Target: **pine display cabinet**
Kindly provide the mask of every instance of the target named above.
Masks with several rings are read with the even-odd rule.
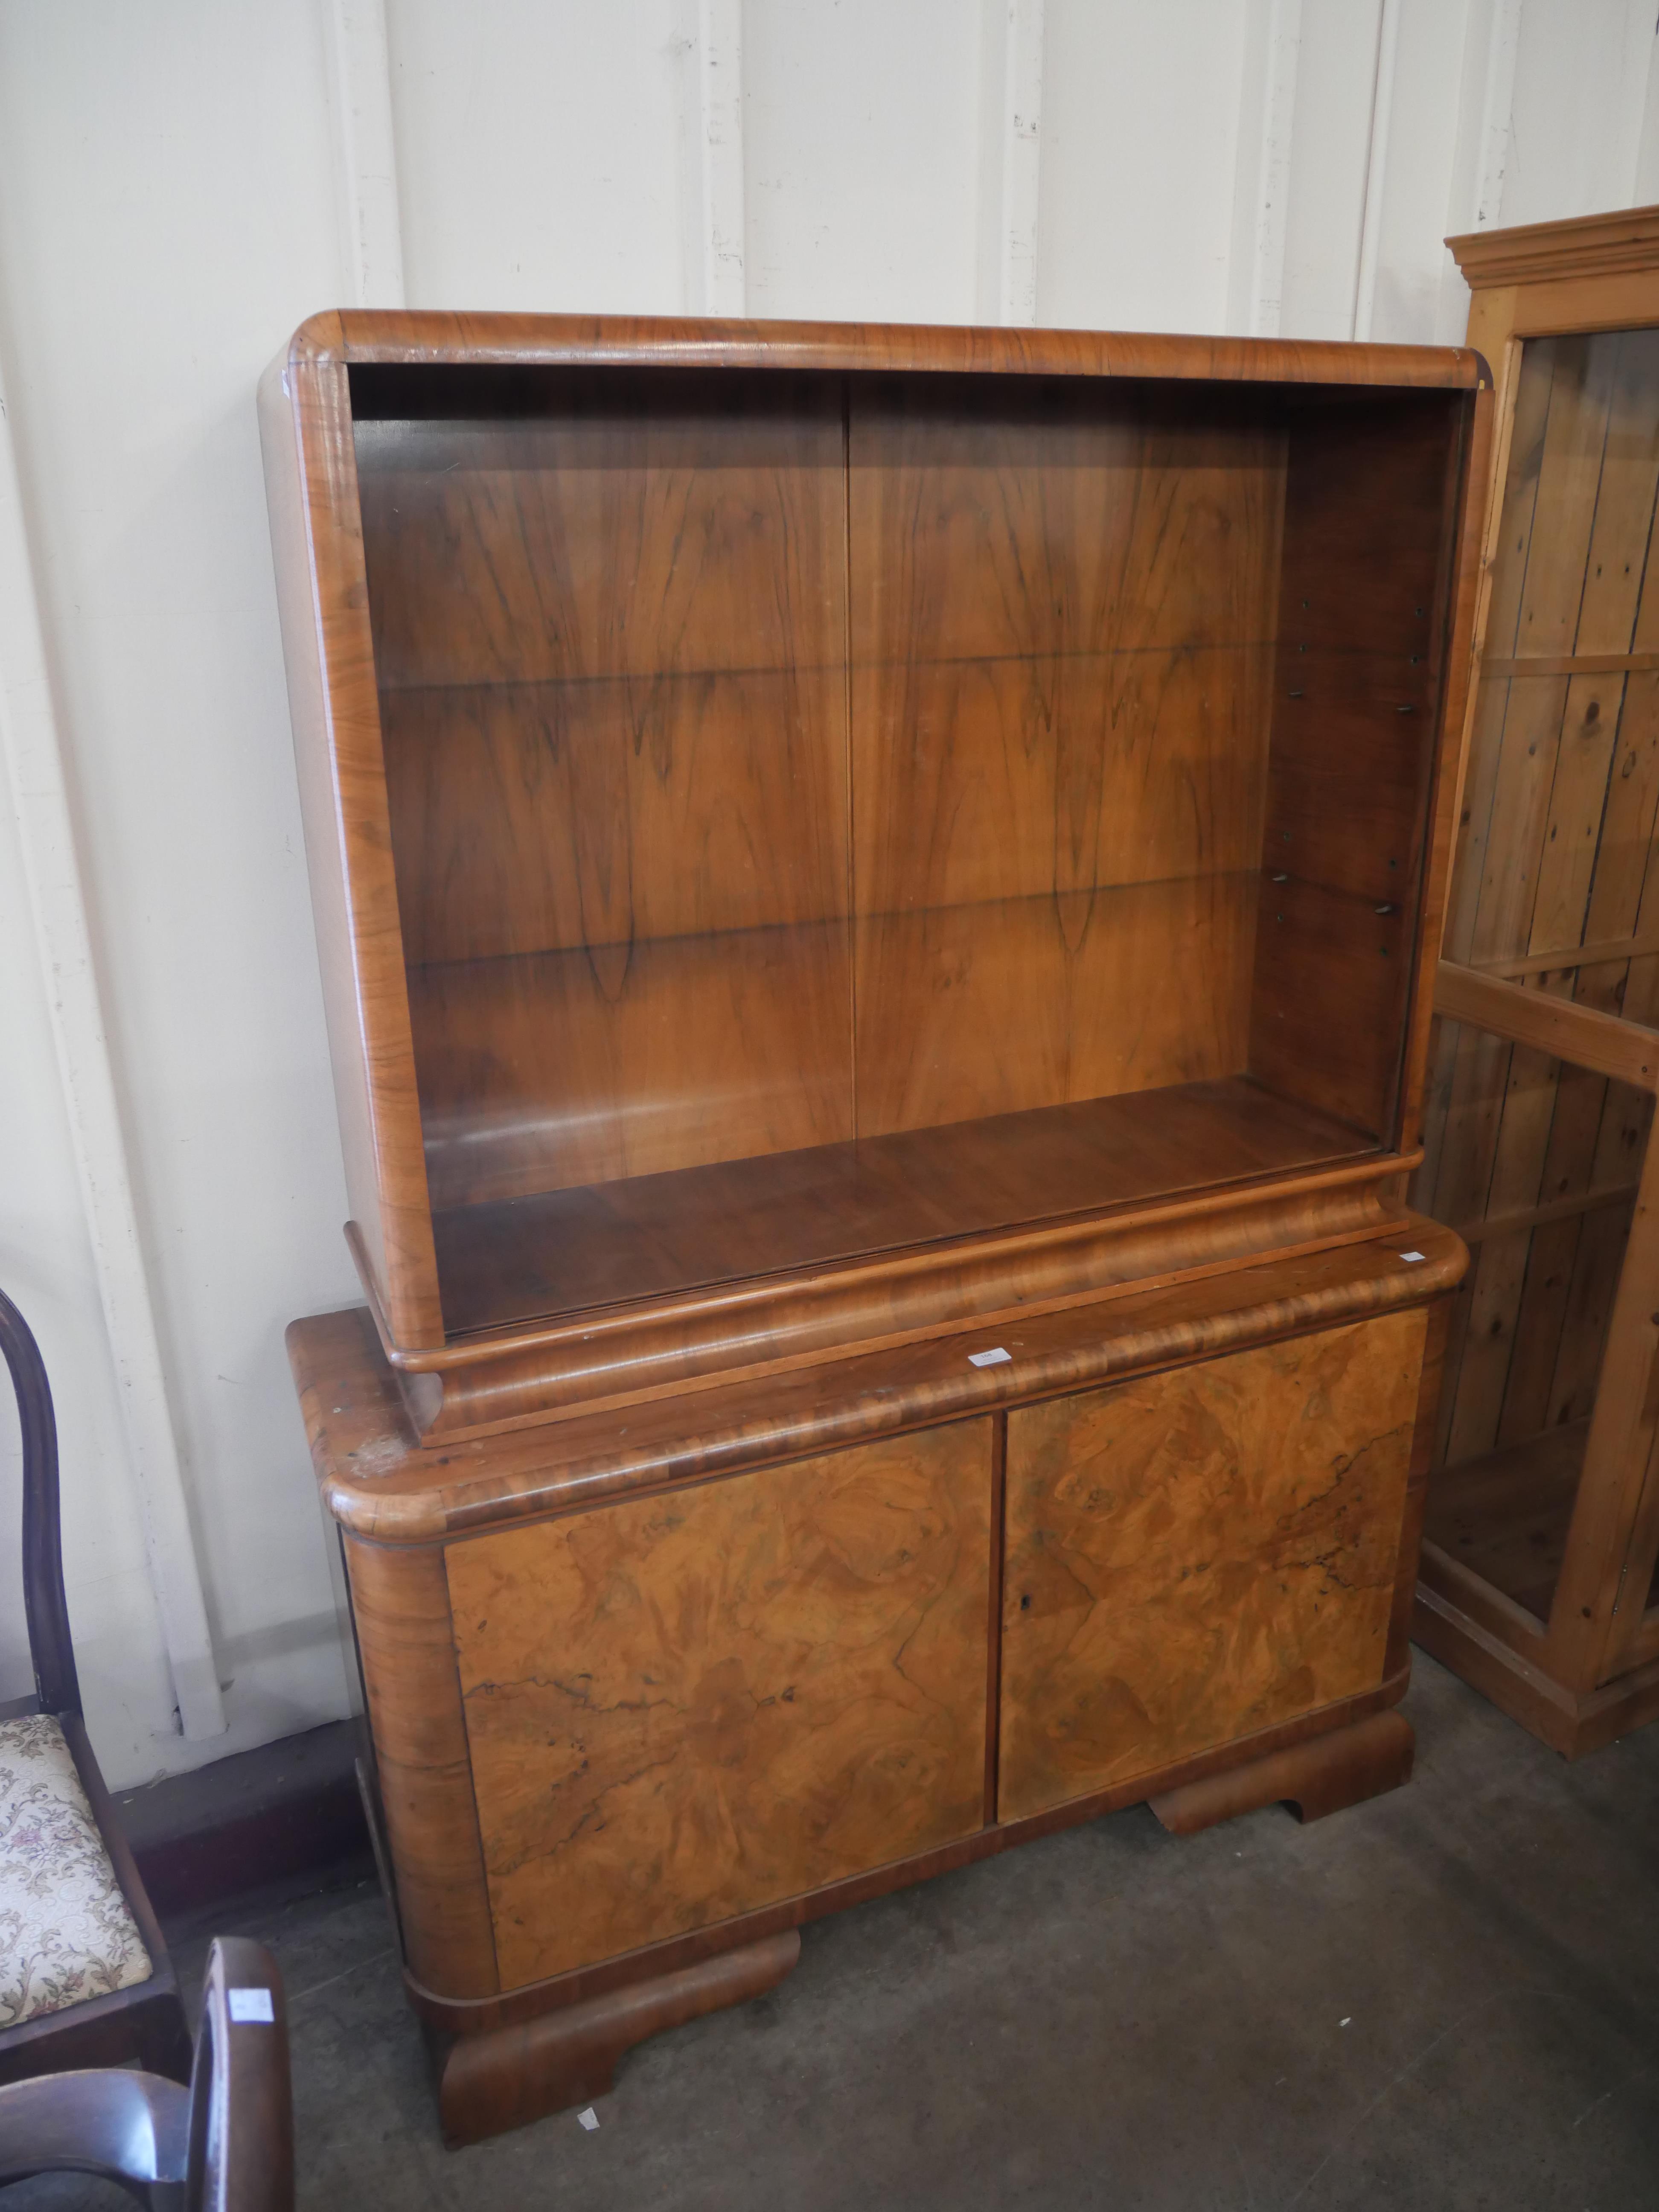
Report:
[[[434,2043],[446,2130],[463,2141],[596,2093],[634,2041],[776,1981],[814,1914],[1139,1799],[1180,1830],[1284,1797],[1314,1817],[1406,1778],[1407,1633],[1447,1304],[1468,1257],[1457,1236],[1408,1211],[1454,796],[1446,742],[1463,717],[1491,378],[1474,352],[1040,332],[362,313],[306,324],[261,386],[268,492],[362,1308],[295,1323],[289,1341],[324,1495],[341,1531],[409,1991]]]
[[[1659,568],[1651,553],[1659,484],[1659,208],[1645,207],[1449,240],[1472,291],[1469,331],[1496,366],[1492,477],[1459,815],[1419,1199],[1475,1249],[1475,1262],[1453,1309],[1414,1627],[1417,1640],[1546,1742],[1575,1758],[1659,1717],[1659,1152],[1651,1138],[1659,1075]]]

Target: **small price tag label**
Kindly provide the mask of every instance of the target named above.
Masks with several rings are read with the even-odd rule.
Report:
[[[969,1355],[969,1364],[980,1368],[1011,1361],[1012,1354],[1004,1347],[994,1347],[985,1351]]]
[[[228,1991],[229,2018],[233,2023],[244,2024],[254,2023],[274,2024],[273,1996],[269,1989],[252,1987],[232,1987]]]
[[[1402,1252],[1399,1256],[1407,1262],[1421,1262],[1425,1255],[1420,1251],[1413,1249]]]

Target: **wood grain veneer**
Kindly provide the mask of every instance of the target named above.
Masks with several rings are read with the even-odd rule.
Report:
[[[389,1351],[410,1373],[410,1407],[434,1435],[565,1411],[581,1387],[569,1360],[537,1385],[548,1320],[603,1302],[702,1297],[693,1365],[751,1366],[753,1333],[718,1347],[717,1301],[772,1270],[806,1292],[820,1260],[778,1256],[765,1173],[725,1179],[726,1272],[641,1243],[570,1240],[566,1286],[534,1257],[521,1228],[642,1211],[619,1187],[935,1130],[942,1173],[965,1125],[1243,1077],[1333,1126],[1318,1169],[1373,1147],[1379,1182],[1409,1149],[1424,1033],[1418,907],[1437,896],[1448,801],[1434,767],[1468,609],[1459,489],[1486,368],[1475,356],[1152,338],[413,315],[319,318],[266,381],[276,538],[285,573],[325,538],[290,625],[300,720],[321,678],[313,826],[336,1011],[351,1187],[355,1244]],[[836,1233],[835,1264],[914,1251],[938,1279],[933,1310],[967,1316],[961,1253],[909,1239],[908,1186],[887,1208],[860,1177],[860,1243]],[[670,1388],[659,1316],[641,1310],[635,1387]],[[1115,1203],[1095,1181],[1058,1202],[1065,1214]],[[474,1258],[495,1232],[510,1242],[498,1275]],[[842,1347],[867,1325],[856,1301],[842,1304]],[[1352,828],[1381,828],[1375,862]]]
[[[1385,1679],[1410,1664],[1410,1644],[1419,1559],[1422,1552],[1438,1409],[1443,1390],[1452,1301],[1443,1296],[1426,1306],[1424,1342],[1384,1663]]]
[[[528,1323],[422,1354],[389,1350],[410,1419],[428,1443],[642,1403],[685,1388],[703,1389],[847,1357],[850,1347],[898,1345],[1123,1293],[1133,1284],[1192,1279],[1222,1268],[1357,1241],[1397,1217],[1382,1177],[1414,1164],[1369,1152],[1282,1182],[1271,1176],[944,1243],[874,1254],[822,1269],[758,1278]],[[374,1314],[383,1347],[388,1345],[384,1316]]]
[[[799,1961],[801,1939],[793,1928],[653,1978],[498,2027],[492,2032],[457,2036],[428,2027],[437,2075],[440,2118],[447,2145],[456,2148],[610,2093],[620,2058],[639,2041],[714,2010],[762,1995],[785,1977]]]
[[[981,1825],[992,1471],[991,1425],[982,1419],[449,1547],[445,1555],[497,1953],[505,1984],[515,1986],[708,1924],[941,1844]]]
[[[1285,434],[1254,409],[1143,387],[871,379],[854,390],[848,436],[858,1121],[860,1136],[1235,1073],[1243,1067],[1255,868],[1260,850],[1266,696],[1276,591]]]
[[[799,1396],[799,1376],[704,1399],[705,1426],[695,1440],[684,1433],[685,1406],[665,1405],[639,1425],[659,1435],[635,1439],[635,1423],[592,1422],[586,1443],[573,1424],[438,1450],[398,1443],[385,1425],[396,1418],[396,1390],[359,1314],[295,1325],[293,1346],[321,1474],[337,1510],[345,1506],[341,1486],[356,1487],[362,1506],[347,1516],[366,1528],[378,1512],[382,1534],[416,1525],[396,1512],[398,1499],[444,1498],[444,1528],[483,1531],[470,1540],[419,1547],[353,1540],[348,1553],[361,1619],[366,1596],[374,1614],[364,1643],[366,1672],[387,1668],[402,1698],[386,1730],[392,1749],[430,1793],[411,1863],[418,1876],[439,1860],[443,1880],[427,1890],[447,1911],[453,1932],[492,1918],[479,1832],[459,1816],[471,1809],[472,1784],[457,1788],[456,1735],[468,1737],[465,1768],[485,1798],[483,1832],[501,1844],[500,1870],[508,1885],[526,1880],[530,1859],[562,1855],[559,1824],[537,1820],[535,1804],[564,1785],[603,1786],[605,1761],[615,1759],[623,1796],[641,1731],[657,1731],[679,1802],[712,1796],[745,1807],[738,1828],[787,1837],[815,1819],[811,1804],[790,1812],[749,1804],[756,1735],[801,1724],[807,1747],[819,1738],[810,1699],[799,1716],[781,1713],[737,1692],[731,1661],[775,1654],[784,1644],[811,1666],[819,1632],[827,1626],[830,1648],[824,1679],[844,1683],[847,1653],[834,1628],[844,1608],[829,1599],[849,1573],[865,1594],[860,1602],[890,1620],[957,1543],[950,1530],[972,1530],[979,1561],[963,1580],[950,1571],[932,1618],[951,1617],[953,1632],[933,1646],[945,1682],[934,1705],[915,1699],[910,1713],[923,1732],[958,1729],[969,1706],[981,1717],[965,1724],[974,1755],[961,1761],[959,1839],[909,1849],[889,1840],[882,1858],[882,1820],[862,1828],[869,1867],[783,1896],[776,1905],[749,1905],[714,1927],[677,1902],[683,1932],[659,1936],[598,1964],[580,1962],[536,1981],[516,1982],[517,1966],[504,1974],[507,1990],[467,1998],[444,1972],[416,1976],[411,1991],[428,2016],[447,2034],[480,2034],[564,2003],[580,2003],[714,1957],[720,1948],[760,1940],[839,1901],[880,1889],[1090,1813],[1131,1799],[1152,1782],[1117,1779],[1037,1814],[987,1829],[984,1689],[993,1665],[989,1601],[996,1587],[992,1504],[1000,1455],[994,1448],[1001,1407],[1012,1407],[1015,1424],[1048,1413],[1074,1413],[1149,1387],[1202,1387],[1217,1366],[1166,1365],[1212,1356],[1231,1343],[1267,1346],[1274,1361],[1305,1359],[1322,1370],[1332,1345],[1372,1333],[1424,1334],[1425,1298],[1437,1316],[1446,1281],[1455,1279],[1457,1249],[1447,1233],[1412,1219],[1388,1238],[1226,1278],[1136,1300],[1140,1316],[1109,1346],[1104,1371],[1148,1375],[1147,1383],[1055,1401],[1051,1393],[1101,1370],[1102,1308],[1036,1322],[1012,1339],[1007,1363],[975,1370],[938,1343],[911,1360],[908,1380],[890,1363],[865,1362],[821,1379],[822,1417],[789,1427],[790,1402]],[[1310,1706],[1212,1747],[1164,1760],[1156,1771],[1170,1789],[1347,1728],[1397,1697],[1406,1678],[1389,1639],[1390,1673],[1374,1666],[1370,1686]],[[670,1702],[653,1710],[617,1698],[612,1717],[586,1682],[572,1703],[572,1675],[556,1665],[562,1638],[580,1673],[649,1672]],[[1410,1373],[1403,1399],[1412,1475],[1425,1462],[1433,1401],[1434,1328],[1430,1328],[1423,1370]],[[862,1493],[869,1484],[920,1504],[919,1542],[900,1536],[889,1569],[880,1569],[882,1516],[871,1516]],[[1373,1764],[1340,1747],[1297,1774],[1340,1802],[1352,1767],[1357,1795],[1376,1785]],[[672,1831],[680,1839],[667,1880],[702,1865],[707,1825],[692,1819]],[[558,1759],[558,1746],[580,1731],[599,1770],[585,1776]],[[1370,1597],[1387,1634],[1402,1571],[1389,1553],[1390,1580]],[[866,1422],[879,1410],[888,1442],[862,1443],[836,1409],[851,1409]],[[599,1914],[640,1910],[641,1899],[619,1905],[611,1893],[629,1887],[626,1869],[600,1887]],[[799,1455],[800,1441],[841,1435],[853,1449]],[[1305,1400],[1316,1431],[1331,1411],[1328,1400],[1310,1390]],[[1019,1616],[1014,1583],[1007,1579],[1000,1626]],[[1381,1315],[1355,1328],[1328,1326],[1343,1311]],[[844,1794],[833,1788],[811,1802],[848,1813]],[[547,1445],[556,1440],[571,1454],[556,1470],[546,1463]],[[408,1651],[386,1633],[386,1621],[403,1621]],[[490,2064],[512,2069],[529,2059],[502,2051]],[[569,1603],[547,1601],[563,1577],[570,1580]],[[1248,1393],[1223,1394],[1232,1415],[1246,1405]],[[514,1525],[523,1506],[551,1516]],[[1399,1540],[1412,1541],[1415,1525],[1406,1512]],[[526,1486],[525,1474],[540,1457],[538,1487]],[[946,1647],[974,1656],[945,1666]],[[380,1593],[401,1586],[404,1593],[393,1607]],[[559,1915],[526,1915],[544,1930]],[[927,1634],[905,1644],[927,1655]],[[410,1733],[423,1706],[430,1725]],[[1363,1557],[1368,1541],[1362,1534],[1349,1541]],[[752,1571],[775,1554],[775,1571]],[[911,1803],[902,1820],[926,1817]],[[1222,1374],[1242,1363],[1222,1359]],[[410,1894],[400,1867],[400,1893]]]
[[[1143,1089],[1214,1082],[1244,1072],[1255,883],[1238,874],[1116,887],[1056,899],[1049,896],[869,918],[857,927],[859,1118],[860,1136],[1036,1110]]]
[[[1446,422],[1390,398],[1314,414],[1297,424],[1289,445],[1278,652],[1273,675],[1267,823],[1250,1012],[1249,1070],[1266,1084],[1370,1132],[1395,1127],[1425,860],[1425,830],[1437,757],[1442,686],[1455,611],[1449,596],[1455,510],[1462,486],[1462,453]]]
[[[396,886],[392,864],[385,766],[377,709],[349,395],[344,368],[324,358],[300,356],[275,362],[259,385],[258,407],[287,678],[349,1201],[374,1292],[398,1340],[419,1346],[443,1340]]]
[[[589,1412],[495,1435],[422,1443],[414,1436],[368,1314],[359,1308],[292,1323],[287,1340],[318,1477],[330,1512],[356,1534],[382,1545],[421,1545],[635,1494],[986,1413],[1432,1301],[1456,1285],[1468,1255],[1454,1234],[1423,1217],[1407,1213],[1352,1240],[1243,1266],[1230,1256],[1200,1275],[1040,1311],[1008,1313],[984,1339],[937,1333],[819,1366],[793,1366],[683,1396],[672,1393],[617,1413]],[[985,1340],[1010,1351],[1009,1361],[976,1368],[966,1356]]]
[[[369,366],[522,365],[699,368],[1135,377],[1234,382],[1287,382],[1342,387],[1382,384],[1430,390],[1474,390],[1491,386],[1491,370],[1474,349],[1059,330],[602,316],[504,314],[468,312],[348,310],[314,316],[294,333],[285,359]]]
[[[411,972],[409,992],[434,1206],[445,1210],[781,1152],[850,1139],[854,1111],[848,1024],[849,970],[846,931],[830,924],[620,946],[614,992],[606,991],[605,956],[589,951],[526,956]],[[453,1310],[458,1332],[476,1323],[464,1305]]]
[[[539,1984],[484,1999],[449,2000],[405,1976],[405,1992],[422,2021],[445,2035],[489,2037],[502,2027],[535,2019],[611,1991],[651,1988],[660,1978],[779,1933],[1122,1809],[1158,1794],[1263,1761],[1282,1749],[1306,1747],[1308,1759],[1297,1761],[1304,1784],[1326,1769],[1332,1790],[1321,1814],[1339,1809],[1345,1771],[1355,1786],[1346,1802],[1374,1794],[1377,1785],[1366,1771],[1371,1763],[1350,1759],[1349,1731],[1398,1705],[1408,1687],[1409,1670],[1403,1670],[1368,1693],[1181,1762],[1158,1774],[1078,1798],[1028,1819],[987,1826],[931,1852],[899,1861],[723,1923]]]
[[[459,1995],[479,1996],[501,1986],[483,1877],[483,1865],[442,1555],[436,1551],[398,1552],[356,1541],[348,1534],[344,1548],[380,1802],[396,1870],[398,1917],[408,1962],[417,1975]]]
[[[1457,793],[1446,749],[1471,651],[1489,370],[1474,353],[1021,331],[349,313],[307,325],[273,375],[273,505],[343,1095],[356,1251],[371,1310],[295,1325],[289,1341],[320,1483],[343,1528],[413,1999],[430,2033],[447,2130],[466,2139],[595,2091],[642,2035],[773,1984],[812,1916],[1156,1792],[1185,1826],[1285,1794],[1316,1814],[1405,1778],[1411,1733],[1397,1722],[1447,1297],[1468,1255],[1399,1197],[1417,1155],[1431,977]]]
[[[1370,1148],[1352,1129],[1237,1077],[1218,1083],[1190,1083],[830,1146],[437,1212],[434,1226],[450,1310],[477,1329],[665,1295],[704,1284],[762,1277],[1096,1209],[1124,1208],[1192,1188],[1219,1187],[1360,1158]]]
[[[441,1208],[824,1142],[853,1134],[847,886],[846,547],[842,394],[833,385],[794,377],[646,379],[575,374],[536,386],[461,372],[423,400],[432,415],[359,416],[355,430],[367,574],[428,1172]]]
[[[1370,1687],[1382,1681],[1425,1340],[1420,1310],[1016,1412],[1009,1420],[999,1814],[1016,1819]]]
[[[1173,1833],[1188,1835],[1223,1820],[1281,1802],[1291,1802],[1303,1821],[1316,1820],[1401,1784],[1411,1775],[1416,1740],[1411,1724],[1397,1711],[1378,1712],[1343,1729],[1159,1794],[1148,1800],[1159,1821]]]

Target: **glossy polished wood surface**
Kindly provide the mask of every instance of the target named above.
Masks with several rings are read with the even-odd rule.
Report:
[[[982,1823],[993,1440],[981,1419],[449,1547],[446,1557],[483,1845],[502,1983],[512,1987],[696,1928],[946,1841]]]
[[[1389,1158],[1370,1152],[1285,1181],[1268,1176],[972,1237],[876,1254],[818,1270],[764,1276],[631,1304],[595,1309],[456,1342],[436,1354],[391,1354],[415,1431],[434,1446],[550,1419],[562,1420],[648,1402],[679,1389],[744,1382],[872,1350],[1001,1325],[1016,1317],[1125,1293],[1131,1285],[1192,1279],[1227,1265],[1254,1266],[1273,1257],[1358,1240],[1398,1217],[1382,1185]]]
[[[337,774],[311,823],[348,890],[346,982],[396,1001],[400,1142],[416,1076],[428,1273],[386,1241],[386,1212],[353,1230],[374,1310],[296,1325],[289,1341],[324,1494],[344,1526],[414,2002],[434,2033],[450,2126],[477,2133],[580,2094],[636,2035],[766,1984],[803,1919],[1144,1796],[1235,1778],[1204,1806],[1234,1810],[1286,1775],[1321,1810],[1404,1777],[1399,1729],[1361,1734],[1399,1696],[1439,1331],[1426,1318],[1466,1264],[1457,1237],[1402,1211],[1425,1039],[1423,993],[1453,807],[1441,747],[1471,608],[1464,468],[1486,413],[1475,356],[1096,335],[408,316],[325,318],[300,332],[283,374],[328,387],[327,421],[299,417],[353,508],[336,562],[352,629],[346,694],[379,786],[358,815]]]
[[[860,1173],[847,1229],[810,1227],[799,1259],[780,1249],[768,1177],[719,1184],[722,1237],[696,1260],[674,1219],[707,1214],[716,1183],[649,1194],[667,1239],[604,1234],[620,1186],[1249,1074],[1282,1100],[1345,1124],[1324,1159],[1374,1146],[1383,1176],[1416,1082],[1407,1031],[1439,713],[1460,463],[1484,368],[1474,356],[1141,337],[420,316],[319,318],[266,384],[275,454],[294,448],[309,502],[290,528],[272,462],[280,564],[297,582],[291,646],[299,721],[317,732],[325,771],[311,817],[327,958],[342,954],[343,1114],[363,1273],[393,1354],[420,1372],[452,1346],[496,1379],[410,1392],[434,1433],[562,1411],[578,1386],[568,1361],[538,1398],[526,1363],[549,1319],[635,1299],[696,1296],[915,1248],[907,1185],[890,1214]],[[1400,885],[1370,882],[1351,825],[1380,809]],[[694,1361],[751,1364],[751,1335],[718,1347],[711,1303]],[[1096,1181],[1028,1218],[1112,1205]],[[516,1202],[548,1207],[542,1255]],[[939,1249],[941,1316],[960,1258]]]
[[[833,384],[787,377],[678,380],[672,394],[617,374],[536,384],[452,373],[441,382],[360,380],[356,440],[393,837],[433,1203],[443,1207],[836,1140],[853,1135],[847,921],[846,550],[842,394]]]
[[[371,1288],[399,1343],[441,1344],[443,1334],[396,884],[392,862],[386,768],[379,718],[347,372],[339,363],[302,359],[274,362],[259,386],[259,421],[289,704],[349,1204]]]
[[[298,329],[282,358],[286,362],[593,366],[787,369],[1135,377],[1245,382],[1295,382],[1336,386],[1389,384],[1422,389],[1474,389],[1491,383],[1487,365],[1474,349],[1016,328],[469,313],[344,310],[316,314]]]
[[[1157,1774],[1085,1796],[1024,1820],[988,1826],[933,1851],[889,1864],[706,1929],[535,1984],[483,1999],[456,2001],[445,1998],[404,1975],[405,1992],[422,2021],[445,2035],[483,2036],[501,2025],[528,2021],[607,1993],[626,1990],[765,1938],[1122,1809],[1160,1793],[1270,1757],[1275,1751],[1334,1736],[1333,1765],[1346,1765],[1340,1739],[1352,1728],[1398,1705],[1409,1686],[1409,1670],[1401,1670],[1370,1692],[1177,1763]]]
[[[357,1308],[292,1323],[287,1340],[318,1477],[331,1513],[351,1531],[383,1545],[421,1545],[465,1533],[962,1418],[1423,1303],[1456,1286],[1468,1258],[1454,1234],[1419,1215],[1406,1214],[1348,1240],[1249,1264],[1229,1256],[1190,1279],[1041,1310],[1007,1314],[985,1335],[937,1334],[822,1365],[799,1366],[685,1395],[676,1393],[629,1408],[423,1446],[414,1437],[368,1312]],[[968,1354],[1000,1346],[1008,1361],[976,1367]]]
[[[1285,435],[1252,407],[1108,386],[978,386],[940,402],[934,385],[840,385],[793,378],[590,380],[364,376],[358,378],[357,462],[428,1169],[439,1209],[557,1189],[1236,1073],[1243,1066]],[[450,1328],[483,1325],[446,1279]],[[856,915],[855,972],[847,971],[848,896]],[[847,655],[856,742],[847,750]]]
[[[417,1976],[458,1995],[480,1996],[501,1986],[489,1909],[443,1557],[438,1550],[394,1551],[347,1538],[345,1556],[380,1800],[396,1873],[398,1916],[406,1960]]]
[[[1394,1128],[1422,888],[1428,796],[1438,750],[1440,690],[1450,619],[1449,555],[1462,455],[1455,415],[1378,398],[1298,420],[1290,446],[1267,809],[1249,1043],[1250,1071],[1267,1085],[1373,1133]]]
[[[1438,1408],[1443,1382],[1451,1301],[1443,1296],[1426,1306],[1425,1338],[1384,1665],[1385,1679],[1410,1663],[1410,1640],[1419,1565],[1422,1551]]]
[[[616,996],[605,996],[599,958],[549,954],[411,973],[410,994],[435,1201],[444,1208],[647,1174],[848,1139],[853,1123],[846,935],[839,927],[813,926],[624,947]],[[459,1330],[473,1323],[446,1295],[446,1315]]]
[[[661,1975],[636,1980],[617,1990],[519,2021],[454,2038],[434,2035],[441,2123],[447,2146],[456,2148],[611,2093],[620,2058],[641,2041],[714,2010],[751,1999],[776,1986],[799,1960],[800,1936],[793,1928]]]
[[[449,1309],[480,1328],[849,1260],[873,1252],[952,1238],[1334,1164],[1368,1149],[1349,1127],[1236,1079],[1158,1089],[839,1145],[441,1212],[434,1229]]]
[[[1009,1420],[999,1804],[1001,1818],[1018,1817],[1364,1690],[1382,1680],[1419,1388],[1425,1322],[1418,1310],[1013,1413]]]
[[[1152,1797],[1148,1802],[1161,1824],[1174,1834],[1190,1835],[1225,1820],[1279,1802],[1291,1802],[1304,1823],[1319,1820],[1401,1784],[1411,1776],[1416,1739],[1411,1725],[1399,1712],[1389,1711],[1291,1747]]]
[[[860,1136],[1235,1073],[1243,1066],[1254,874],[1260,853],[1266,715],[1284,475],[1284,431],[1247,402],[1131,387],[871,380],[854,389],[848,449],[858,1115]]]
[[[434,2029],[470,2039],[630,1989],[651,2003],[663,1978],[789,1929],[820,1914],[1133,1802],[1150,1790],[1165,1793],[1237,1771],[1231,1796],[1243,1790],[1249,1803],[1266,1802],[1254,1788],[1265,1763],[1297,1746],[1294,1796],[1315,1791],[1322,1812],[1391,1784],[1354,1731],[1400,1698],[1408,1670],[1391,1622],[1385,1671],[1373,1687],[1159,1766],[1155,1772],[1085,1794],[1029,1818],[977,1828],[950,1842],[738,1915],[732,1918],[487,1996],[459,1999],[411,1976],[410,1999]],[[1443,1273],[1433,1258],[1403,1261],[1394,1253],[1396,1281],[1407,1274],[1429,1297],[1428,1347],[1415,1400],[1411,1465],[1413,1480],[1424,1464],[1432,1426],[1434,1362]],[[480,2095],[493,2080],[504,2096],[522,2076],[524,2052],[515,2045],[481,2057]],[[1408,1505],[1400,1531],[1394,1598],[1410,1583],[1417,1523]],[[1286,1318],[1280,1310],[1260,1308],[1235,1318],[1254,1330],[1269,1329]],[[319,1385],[338,1404],[356,1387],[349,1372]],[[672,1507],[710,1493],[681,1489],[660,1493],[660,1503]],[[487,1459],[514,1449],[514,1439],[499,1439],[480,1449]],[[567,1528],[602,1518],[602,1512],[549,1525]],[[339,1437],[362,1434],[360,1409]],[[571,2039],[550,2028],[553,2045],[566,2051]],[[395,1546],[386,1554],[392,1562],[414,1556]],[[1018,1381],[1029,1382],[1030,1365],[1021,1359]],[[1391,1781],[1403,1779],[1405,1765],[1395,1764]],[[1426,1232],[1426,1224],[1414,1223],[1413,1239]],[[1326,1265],[1340,1255],[1317,1255]]]

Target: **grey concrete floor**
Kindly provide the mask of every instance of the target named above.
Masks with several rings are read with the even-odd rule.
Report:
[[[1407,1789],[1304,1829],[1281,1808],[1176,1840],[1140,1807],[811,1926],[796,1972],[771,1996],[660,2038],[627,2059],[591,2133],[570,2112],[459,2154],[441,2148],[416,2028],[402,2002],[385,1907],[369,1883],[220,1914],[217,1926],[270,1944],[289,1990],[301,2205],[307,2208],[567,2208],[873,2212],[873,2208],[1111,2208],[1111,2212],[1273,2212],[1286,2207],[1506,2208],[1506,2212],[1608,2212],[1659,2204],[1659,1729],[1567,1766],[1421,1655],[1407,1710],[1419,1729],[1419,1769]],[[29,2183],[4,2202],[64,2212],[123,2202],[88,2183]],[[199,1973],[206,1935],[181,1931],[180,1965]]]

